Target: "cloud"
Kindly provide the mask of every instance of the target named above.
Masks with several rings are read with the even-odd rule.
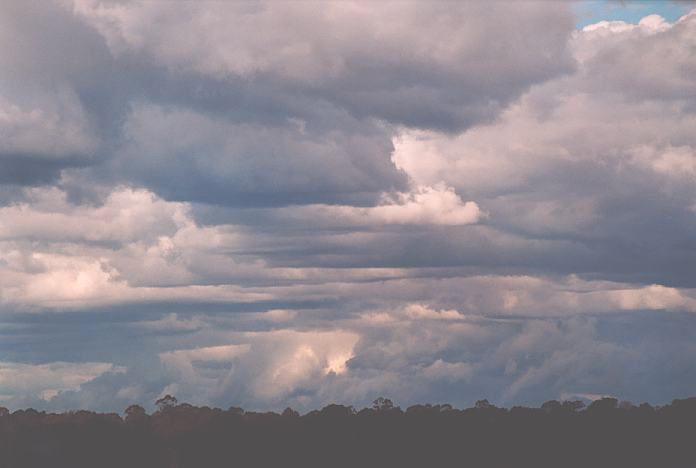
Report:
[[[639,25],[622,24],[621,28],[600,24],[575,32],[570,43],[579,67],[575,73],[537,85],[503,112],[498,120],[454,135],[431,131],[406,129],[395,140],[394,162],[417,184],[424,185],[445,182],[464,199],[473,199],[490,214],[486,225],[505,236],[485,235],[495,246],[488,253],[500,252],[506,246],[497,243],[510,234],[520,246],[527,243],[550,253],[557,242],[567,242],[565,260],[559,264],[539,251],[534,256],[547,272],[584,274],[620,281],[664,284],[670,286],[692,286],[686,272],[692,259],[691,249],[683,250],[695,228],[690,210],[695,196],[693,189],[694,119],[692,74],[687,73],[694,25],[693,13],[670,25],[650,16]],[[510,253],[505,253],[508,265],[512,264]]]
[[[194,317],[189,319],[183,318],[179,318],[176,313],[171,313],[157,320],[139,322],[137,326],[143,326],[154,330],[163,331],[193,331],[210,326],[203,317]]]
[[[671,24],[655,14],[642,19],[637,26],[621,22],[601,23],[585,27],[576,37],[575,54],[592,72],[593,81],[587,84],[592,89],[606,89],[639,99],[664,99],[668,101],[678,102],[683,100],[693,92],[696,82],[693,77],[694,66],[688,51],[694,44],[693,29],[696,23],[696,14],[692,11]]]
[[[252,80],[296,90],[328,100],[359,116],[368,116],[413,126],[460,128],[494,116],[499,109],[531,84],[570,70],[572,65],[564,43],[573,27],[570,9],[564,5],[468,2],[463,4],[426,5],[416,2],[382,2],[369,8],[358,2],[344,2],[327,5],[319,12],[311,2],[238,4],[202,3],[183,5],[174,10],[164,3],[138,2],[119,4],[92,1],[74,1],[72,11],[102,34],[114,54],[141,53],[177,72],[187,71],[225,81]],[[449,38],[445,45],[439,38],[444,34]],[[497,44],[496,48],[484,46],[493,41]]]
[[[174,9],[162,2],[107,2],[91,1],[11,2],[4,5],[3,29],[11,48],[1,48],[3,94],[0,98],[0,131],[3,135],[1,184],[30,185],[54,183],[79,168],[87,180],[146,187],[169,200],[192,201],[235,206],[260,206],[313,203],[374,205],[382,192],[406,190],[408,179],[390,163],[393,125],[457,131],[492,119],[530,86],[573,70],[567,40],[573,28],[569,6],[534,3],[485,6],[479,2],[435,7],[416,3],[381,3],[376,11],[358,3],[331,4],[320,12],[310,3],[237,5],[213,2],[179,5]],[[446,30],[450,39],[445,47],[436,38]]]
[[[30,364],[4,361],[0,363],[0,392],[3,396],[3,400],[11,402],[15,399],[20,400],[28,396],[39,398],[45,401],[49,401],[57,396],[60,392],[79,390],[82,385],[107,372],[125,372],[125,368],[108,363],[82,362],[77,363],[63,362],[55,362],[43,364]]]
[[[197,281],[196,264],[206,265],[206,276],[219,267],[225,272],[247,276],[240,270],[257,270],[251,275],[262,275],[263,265],[252,263],[241,267],[217,249],[229,249],[233,244],[234,234],[224,229],[199,227],[192,218],[187,205],[164,201],[147,191],[119,188],[108,194],[100,203],[93,205],[72,205],[65,192],[56,188],[37,188],[26,190],[26,201],[1,208],[0,233],[0,275],[3,279],[0,289],[0,300],[12,304],[53,308],[82,306],[137,300],[149,300],[177,295],[174,289],[157,289],[158,285],[179,285],[180,297],[204,297],[209,291],[239,289],[228,285],[209,285],[210,281]]]
[[[341,205],[309,205],[302,207],[292,206],[287,209],[277,211],[274,215],[282,220],[287,219],[297,223],[301,218],[305,222],[327,226],[343,226],[363,227],[387,225],[416,225],[425,226],[430,225],[457,226],[474,224],[486,217],[486,213],[482,211],[476,202],[470,201],[464,202],[454,189],[443,184],[436,184],[432,186],[418,186],[407,192],[383,193],[380,201],[375,207],[360,207]]]
[[[435,380],[440,379],[456,381],[461,380],[468,380],[473,375],[475,370],[473,366],[464,362],[452,363],[445,362],[441,359],[439,359],[423,369],[424,375],[429,379]]]
[[[451,187],[441,185],[433,187],[422,187],[412,194],[400,194],[400,203],[384,204],[364,210],[366,217],[376,223],[393,224],[413,224],[426,223],[448,225],[460,225],[476,223],[484,216],[477,204],[471,201],[464,203]]]
[[[165,352],[158,355],[168,372],[168,377],[181,395],[199,401],[205,401],[201,395],[219,399],[223,396],[249,402],[256,405],[262,402],[266,404],[279,402],[299,391],[305,391],[319,387],[323,378],[347,373],[347,363],[352,355],[358,336],[344,331],[306,331],[279,330],[262,332],[251,332],[231,335],[239,343]]]
[[[125,124],[127,143],[112,164],[112,171],[125,177],[126,181],[147,185],[169,199],[203,202],[222,205],[289,204],[317,201],[365,203],[374,200],[380,192],[405,187],[406,179],[391,163],[391,141],[387,132],[378,126],[363,123],[334,111],[327,113],[326,119],[335,121],[336,126],[329,129],[300,125],[293,119],[273,126],[234,122],[184,109],[143,104],[134,107]]]
[[[166,202],[156,197],[150,192],[123,187],[112,191],[100,205],[75,205],[69,202],[65,191],[54,187],[28,190],[24,202],[0,208],[0,239],[8,240],[19,239],[31,239],[58,242],[70,241],[79,243],[98,242],[126,243],[139,241],[150,242],[156,240],[159,234],[175,232],[189,223],[187,208],[181,204]]]
[[[177,373],[181,379],[188,380],[193,379],[198,377],[194,368],[194,363],[201,365],[208,363],[229,363],[235,360],[239,357],[249,352],[249,347],[244,345],[225,345],[223,346],[216,346],[166,352],[159,355],[161,361],[167,368]]]
[[[89,128],[89,123],[82,108],[74,95],[64,91],[51,99],[51,104],[55,105],[56,109],[50,109],[38,107],[30,108],[23,108],[4,99],[0,98],[0,132],[2,139],[0,146],[0,155],[6,157],[14,155],[33,155],[46,158],[50,161],[52,157],[63,157],[77,155],[88,155],[96,149],[98,143]]]
[[[6,2],[1,6],[0,32],[0,85],[3,90],[0,94],[0,159],[3,169],[0,173],[0,184],[19,185],[35,185],[55,182],[63,169],[89,166],[103,160],[102,153],[108,131],[101,118],[103,97],[95,95],[95,87],[108,86],[108,80],[101,81],[109,69],[108,49],[99,47],[101,42],[96,33],[53,2]]]
[[[634,400],[662,401],[693,388],[693,347],[695,206],[693,13],[671,24],[653,15],[636,24],[606,21],[573,32],[572,6],[563,2],[365,3],[341,2],[318,9],[311,3],[106,2],[82,0],[53,3],[5,2],[0,8],[0,133],[0,351],[18,382],[36,374],[37,382],[0,391],[13,406],[120,408],[123,403],[150,403],[168,391],[191,403],[308,409],[331,402],[363,405],[384,394],[402,404],[440,400],[466,406],[481,398],[533,404],[565,394],[613,394]],[[87,357],[86,369],[55,364],[65,377],[38,362],[77,363]]]

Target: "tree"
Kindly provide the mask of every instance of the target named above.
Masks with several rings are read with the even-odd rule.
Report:
[[[583,409],[586,406],[585,403],[580,400],[575,400],[571,401],[563,401],[562,406],[562,408],[571,412],[576,412]]]
[[[383,397],[379,397],[373,401],[372,408],[376,411],[388,411],[394,409],[394,405],[392,401]]]
[[[495,407],[486,399],[482,399],[484,400],[477,400],[475,404],[475,408],[480,409],[489,409]]]
[[[592,402],[587,410],[601,414],[605,414],[609,413],[614,410],[618,407],[618,399],[609,397],[606,397],[599,399]]]
[[[144,408],[138,405],[132,405],[124,410],[125,418],[126,422],[136,422],[144,419],[147,415]]]
[[[163,412],[167,410],[176,406],[179,401],[173,396],[168,394],[163,397],[159,399],[155,402],[159,412]]]
[[[635,407],[632,402],[628,401],[621,401],[618,406],[620,409],[625,410],[631,410],[635,408]]]
[[[228,408],[227,412],[230,414],[238,416],[243,416],[245,413],[244,408],[232,406]]]
[[[445,403],[444,404],[436,405],[435,409],[436,408],[439,409],[440,412],[448,412],[453,410],[453,408],[451,404]]]
[[[548,413],[556,411],[562,407],[560,402],[556,400],[550,400],[545,402],[541,405],[541,409]]]

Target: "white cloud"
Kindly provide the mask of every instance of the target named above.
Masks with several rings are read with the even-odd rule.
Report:
[[[413,194],[401,194],[398,203],[390,204],[385,204],[366,210],[368,218],[378,223],[393,224],[423,224],[462,225],[476,223],[482,218],[483,214],[476,203],[471,201],[464,203],[451,187],[442,184],[431,187],[421,187]]]
[[[559,396],[560,400],[564,401],[582,399],[586,400],[593,401],[599,400],[603,398],[614,398],[614,396],[610,394],[597,394],[593,393],[573,392],[562,392]]]
[[[179,297],[193,299],[206,297],[215,290],[219,298],[264,299],[268,295],[246,292],[234,285],[198,285],[196,271],[205,265],[207,274],[217,268],[229,274],[261,276],[264,267],[260,262],[240,266],[218,250],[234,246],[235,235],[228,229],[200,227],[192,220],[187,204],[165,201],[146,191],[117,187],[100,205],[74,205],[68,202],[65,192],[55,188],[27,189],[28,201],[0,208],[0,301],[21,306],[56,308],[78,308],[90,305]],[[166,289],[156,287],[173,284],[181,287]]]
[[[171,351],[159,354],[160,359],[169,371],[169,376],[180,392],[189,395],[234,395],[238,398],[256,401],[278,402],[300,388],[319,388],[323,379],[348,373],[347,362],[353,355],[353,350],[358,340],[358,335],[345,331],[307,331],[277,330],[270,331],[233,334],[234,344]]]
[[[63,391],[77,391],[84,384],[107,372],[125,372],[125,368],[108,363],[88,362],[73,363],[69,362],[54,362],[42,364],[29,364],[5,361],[0,363],[0,394],[19,398],[32,395],[45,400],[50,400]]]
[[[403,307],[392,311],[387,311],[365,312],[360,315],[362,320],[376,324],[388,324],[400,320],[462,320],[468,317],[456,310],[436,310],[424,304],[413,303],[404,305]]]
[[[655,284],[653,285],[631,289],[621,289],[608,292],[607,295],[610,300],[623,310],[640,309],[664,310],[683,309],[696,312],[696,298],[690,297],[683,294],[679,289]]]
[[[647,146],[642,146],[634,149],[632,155],[636,164],[644,166],[653,170],[658,173],[675,178],[685,178],[693,180],[696,176],[696,148],[689,146],[683,146],[677,147],[669,146],[662,148],[658,148]]]
[[[77,242],[110,241],[125,243],[132,242],[152,242],[167,234],[172,234],[192,224],[186,203],[165,202],[148,191],[122,187],[114,189],[100,205],[75,205],[68,201],[66,192],[55,187],[43,187],[25,190],[27,200],[20,203],[0,208],[0,239],[28,239],[47,240],[52,242],[69,241]]]
[[[476,202],[470,201],[464,202],[453,188],[441,183],[430,186],[420,186],[408,193],[398,193],[393,196],[383,195],[381,203],[377,206],[366,208],[347,206],[313,205],[300,208],[293,207],[288,210],[288,216],[295,217],[305,217],[319,220],[328,225],[423,225],[435,225],[452,226],[474,224],[487,216],[481,209]]]

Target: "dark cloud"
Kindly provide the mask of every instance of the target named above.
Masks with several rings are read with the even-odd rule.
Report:
[[[143,106],[135,108],[126,125],[125,131],[128,142],[109,168],[129,181],[152,187],[168,199],[203,202],[211,204],[239,206],[303,204],[318,201],[329,203],[374,204],[380,192],[406,188],[406,175],[396,169],[389,160],[392,144],[388,132],[334,113],[324,115],[325,120],[315,128],[314,122],[288,120],[281,126],[266,126],[250,123],[236,124],[183,109]],[[336,119],[335,124],[328,129],[326,119]]]

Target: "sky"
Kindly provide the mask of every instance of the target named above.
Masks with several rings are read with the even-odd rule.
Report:
[[[690,0],[587,0],[574,3],[576,18],[576,27],[581,28],[604,20],[609,21],[622,21],[630,23],[639,23],[643,17],[655,14],[662,16],[666,21],[674,22],[687,13],[694,7],[694,2]]]
[[[382,395],[403,406],[426,402],[469,406],[483,397],[497,405],[536,405],[551,399],[595,399],[602,396],[658,404],[696,394],[696,12],[693,3],[521,2],[161,2],[79,0],[21,1],[0,4],[0,406],[51,410],[84,409],[119,412],[133,403],[150,408],[165,393],[195,405],[307,411],[333,402],[361,407]]]

